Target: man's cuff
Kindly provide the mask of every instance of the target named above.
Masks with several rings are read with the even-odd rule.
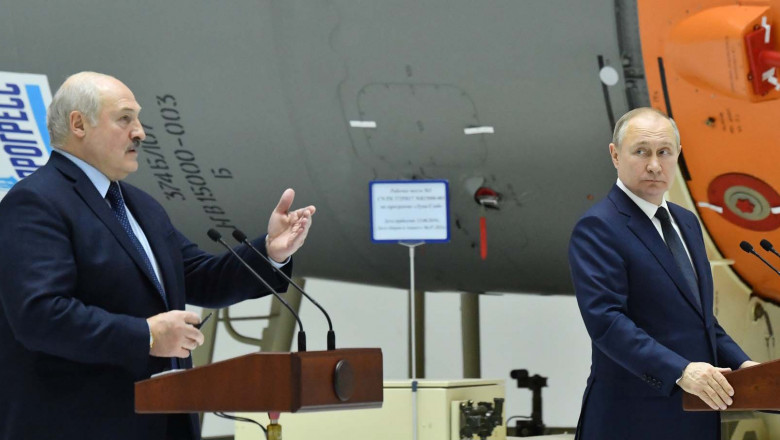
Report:
[[[269,261],[270,261],[272,265],[278,269],[280,269],[290,262],[291,258],[292,257],[289,257],[282,263],[277,262],[271,258],[269,256]]]
[[[679,385],[679,383],[682,379],[684,375],[685,369],[687,369],[688,365],[691,365],[689,364],[691,363],[687,364],[681,373],[680,377],[677,380],[676,378],[675,384]]]

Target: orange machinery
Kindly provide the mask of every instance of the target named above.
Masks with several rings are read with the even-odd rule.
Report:
[[[648,89],[652,106],[672,116],[679,126],[683,153],[680,168],[699,216],[722,256],[735,261],[733,268],[758,296],[780,304],[780,278],[756,259],[740,250],[739,242],[748,240],[762,253],[758,243],[764,238],[780,246],[780,86],[777,79],[780,72],[780,48],[777,43],[780,26],[780,1],[673,0],[669,1],[638,0],[640,31]],[[771,262],[780,264],[780,258],[765,256]]]

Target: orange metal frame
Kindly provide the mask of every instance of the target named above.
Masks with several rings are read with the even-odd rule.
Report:
[[[691,195],[703,223],[723,256],[735,260],[734,269],[759,297],[780,302],[780,278],[756,259],[740,250],[739,241],[747,240],[763,253],[758,244],[764,237],[780,247],[780,133],[780,92],[768,81],[755,81],[755,75],[771,75],[756,71],[755,56],[753,65],[747,54],[763,48],[747,47],[752,44],[776,50],[776,27],[780,27],[780,1],[750,1],[638,0],[640,31],[648,88],[652,106],[673,116],[680,130],[684,162],[681,166]],[[770,42],[763,41],[762,19],[771,25]],[[766,254],[769,261],[780,266],[780,259]],[[745,43],[749,33],[752,43]],[[757,94],[756,83],[761,87]]]

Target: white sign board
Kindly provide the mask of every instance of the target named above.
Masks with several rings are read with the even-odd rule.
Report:
[[[46,75],[4,72],[0,71],[0,200],[16,182],[29,175],[47,162],[51,151],[49,136],[47,129],[47,108],[52,99]]]
[[[446,242],[450,240],[448,182],[443,180],[419,180],[415,181],[370,181],[371,225],[373,242],[409,242],[413,241],[436,242]]]

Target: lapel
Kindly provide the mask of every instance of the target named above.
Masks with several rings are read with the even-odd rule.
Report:
[[[174,262],[171,257],[170,250],[166,245],[166,232],[170,230],[157,222],[157,217],[150,214],[151,209],[144,209],[142,200],[136,196],[137,189],[128,185],[123,183],[121,186],[125,197],[125,202],[144,232],[154,255],[160,270],[167,301],[171,310],[178,309],[183,309],[184,304],[179,304],[172,302],[174,296],[172,293],[176,285],[175,278]]]
[[[703,319],[702,310],[698,307],[682,273],[675,261],[673,256],[650,219],[617,185],[613,185],[609,197],[621,213],[628,216],[627,227],[632,231],[654,256],[663,269],[682,293],[685,299],[697,312]]]
[[[57,152],[52,152],[50,160],[57,169],[73,182],[74,189],[90,209],[115,237],[125,251],[132,259],[136,265],[144,274],[151,285],[154,295],[159,298],[152,276],[147,270],[142,258],[106,201],[99,193],[88,177],[71,161]]]

